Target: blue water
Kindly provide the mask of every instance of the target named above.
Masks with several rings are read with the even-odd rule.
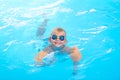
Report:
[[[0,0],[0,80],[120,80],[120,64],[119,60],[120,52],[120,36],[119,38],[120,30],[120,9],[119,11],[120,4],[120,0],[86,0]],[[38,48],[40,51],[49,43],[44,40],[37,37],[36,34],[38,28],[42,23],[45,18],[49,19],[46,27],[46,31],[42,37],[42,38],[46,38],[50,36],[51,30],[58,26],[60,26],[66,30],[67,34],[67,41],[68,39],[67,45],[71,47],[73,46],[77,46],[81,52],[83,57],[79,63],[78,68],[78,75],[72,75],[73,69],[73,64],[71,59],[67,55],[67,59],[62,56],[58,57],[55,63],[44,67],[39,67],[34,65],[34,58],[38,51]]]

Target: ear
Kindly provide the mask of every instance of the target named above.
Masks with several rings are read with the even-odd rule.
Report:
[[[67,42],[66,38],[64,42],[65,42],[66,45]]]
[[[49,42],[51,42],[51,38],[49,36]]]
[[[64,40],[67,42],[67,39]]]

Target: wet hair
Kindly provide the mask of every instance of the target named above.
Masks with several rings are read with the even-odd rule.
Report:
[[[54,31],[63,32],[64,32],[66,36],[66,31],[62,28],[58,27],[56,28],[52,31],[53,34]]]

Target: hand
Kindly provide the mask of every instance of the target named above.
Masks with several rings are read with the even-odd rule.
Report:
[[[42,62],[42,59],[38,56],[36,56],[35,61],[38,62]]]
[[[47,52],[40,52],[40,54],[39,52],[35,58],[35,61],[38,62],[42,62],[42,60],[47,54]]]
[[[78,49],[77,47],[73,47],[73,49],[71,55],[72,59],[74,62],[78,62],[81,58],[81,54]]]

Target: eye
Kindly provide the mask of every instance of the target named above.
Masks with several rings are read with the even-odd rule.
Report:
[[[60,36],[60,40],[63,41],[64,40],[64,36]]]
[[[52,39],[55,40],[57,39],[57,36],[56,35],[52,35]]]

